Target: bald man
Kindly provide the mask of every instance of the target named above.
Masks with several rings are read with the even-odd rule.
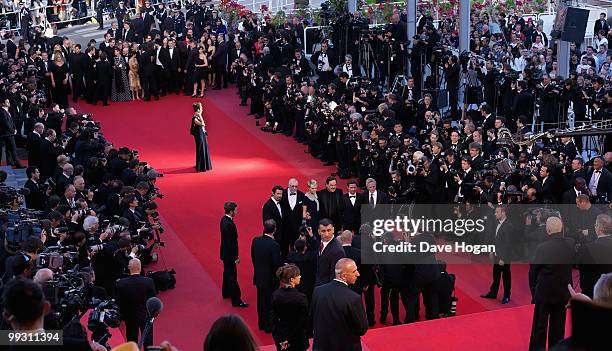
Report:
[[[129,261],[128,266],[130,275],[117,281],[116,288],[116,299],[119,306],[122,317],[125,321],[127,341],[139,342],[139,330],[143,332],[146,322],[147,314],[146,303],[148,299],[156,295],[156,291],[154,281],[150,278],[141,276],[141,263],[139,259],[134,258]],[[144,342],[145,346],[152,345],[153,337],[152,331]]]
[[[565,322],[566,317],[565,306],[570,296],[567,286],[572,283],[572,266],[575,259],[574,249],[575,245],[574,240],[563,237],[563,223],[559,217],[549,217],[546,222],[546,230],[548,238],[537,246],[534,260],[533,269],[536,276],[536,283],[534,297],[535,306],[529,350],[545,350],[548,337],[548,347],[551,348],[564,338]]]
[[[368,324],[360,296],[349,288],[349,285],[354,284],[359,275],[356,263],[351,258],[340,258],[335,265],[335,279],[328,283],[315,288],[312,300],[313,330],[313,350],[361,350],[360,337],[367,332]]]

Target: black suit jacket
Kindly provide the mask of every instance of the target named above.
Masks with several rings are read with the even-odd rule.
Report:
[[[253,238],[251,248],[251,256],[253,267],[253,284],[259,287],[267,287],[273,289],[277,287],[278,283],[276,276],[276,270],[281,264],[281,250],[279,245],[273,238],[264,235]]]
[[[226,67],[227,65],[227,61],[228,51],[227,42],[223,41],[223,42],[219,43],[215,52],[213,56],[212,57],[213,64],[217,66],[218,67]]]
[[[4,109],[5,108],[0,108],[0,137],[7,137],[14,136],[15,134],[15,125],[12,117],[9,112]]]
[[[581,246],[578,257],[581,285],[582,289],[587,288],[588,292],[591,293],[595,284],[602,274],[604,274],[612,272],[612,259],[610,255],[612,251],[612,236],[605,236]]]
[[[285,214],[280,212],[279,211],[273,199],[269,198],[264,204],[262,208],[262,223],[270,219],[272,219],[276,222],[277,232],[275,235],[276,240],[278,241],[282,240],[282,236],[283,220]],[[281,212],[282,210],[282,203],[281,205]]]
[[[280,202],[283,213],[283,223],[284,231],[283,231],[289,244],[292,244],[299,237],[299,227],[302,225],[303,213],[304,193],[298,190],[295,195],[291,195],[296,197],[295,205],[293,209],[291,209],[289,201],[289,190],[285,189]]]
[[[172,58],[170,56],[170,48],[162,48],[160,54],[160,60],[165,68],[169,69],[171,73],[172,72],[177,72],[179,68],[182,68],[182,62],[178,48],[174,47]]]
[[[273,337],[276,342],[288,341],[291,346],[295,349],[307,349],[309,345],[308,339],[306,331],[308,326],[308,302],[305,294],[294,288],[286,288],[277,289],[272,295],[272,299],[270,313],[270,319]]]
[[[156,295],[156,291],[154,281],[150,278],[138,275],[131,275],[116,282],[116,298],[123,320],[130,321],[143,321],[146,319],[147,315],[146,303],[148,299]]]
[[[335,275],[335,266],[338,260],[345,257],[345,253],[343,248],[339,241],[334,237],[327,245],[319,256],[317,262],[317,273],[315,283],[316,286],[322,285],[327,283],[334,279]],[[317,247],[321,244],[317,243]]]
[[[538,180],[533,184],[541,201],[553,203],[557,195],[557,190],[555,186],[555,179],[550,175],[542,185],[543,179]]]
[[[576,204],[576,201],[577,195],[575,190],[573,186],[572,188],[564,192],[562,196],[562,204]]]
[[[536,249],[534,261],[532,268],[536,276],[536,285],[534,299],[536,303],[563,303],[567,301],[570,296],[567,286],[572,283],[572,266],[575,254],[574,247],[574,241],[568,238],[564,238],[561,234],[553,234],[546,240],[538,245]]]
[[[342,214],[341,213],[341,201],[343,193],[342,190],[338,189],[334,192],[329,192],[326,188],[317,192],[320,205],[319,210],[320,218],[327,218],[333,221],[335,229],[339,229],[341,221]]]
[[[358,193],[355,194],[355,205],[352,204],[349,193],[342,195],[341,209],[342,217],[342,230],[351,230],[357,232],[359,229],[361,222],[361,203],[360,194]]]
[[[495,253],[494,262],[499,263],[500,258],[505,264],[510,263],[514,256],[514,245],[516,245],[516,239],[512,237],[516,235],[509,219],[506,219],[501,226],[496,235],[496,228],[498,223],[497,221],[493,221],[491,229],[492,241],[495,245]]]
[[[376,201],[375,205],[384,204],[388,204],[388,196],[380,190],[376,190]],[[369,199],[370,195],[369,191],[367,191],[360,194],[361,205],[368,205],[369,203]]]
[[[28,163],[29,166],[39,166],[41,161],[40,154],[40,146],[42,141],[42,137],[38,134],[32,131],[28,134],[27,139]]]
[[[24,188],[28,188],[30,192],[29,195],[25,196],[26,204],[27,208],[38,210],[44,210],[46,201],[46,196],[44,192],[40,188],[38,184],[33,182],[30,178],[24,183]]]
[[[608,200],[612,202],[612,173],[606,169],[602,168],[600,177],[598,182],[597,189],[597,193],[598,197],[605,194]],[[586,186],[588,187],[594,172],[594,169],[591,168],[587,173]]]
[[[45,138],[42,138],[40,146],[40,162],[39,169],[41,173],[41,180],[53,176],[54,171],[57,164],[56,158],[61,154],[61,148],[53,145],[50,141]]]
[[[238,235],[236,226],[233,220],[228,217],[224,215],[221,220],[220,225],[221,236],[220,251],[220,259],[226,261],[230,261],[232,262],[238,259],[238,244],[237,235]]]
[[[360,295],[352,291],[346,284],[335,280],[315,288],[312,301],[313,337],[313,350],[336,351],[346,351],[361,350],[360,337],[367,332],[368,325]]]

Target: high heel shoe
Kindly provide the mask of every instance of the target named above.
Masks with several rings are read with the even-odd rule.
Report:
[[[196,98],[196,94],[195,93],[191,95],[192,98]]]
[[[199,98],[204,98],[204,94],[200,94],[202,95],[198,95]]]

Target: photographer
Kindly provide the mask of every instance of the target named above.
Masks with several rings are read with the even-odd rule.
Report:
[[[447,89],[449,94],[449,102],[451,117],[454,121],[459,118],[457,110],[458,102],[458,92],[460,80],[460,72],[461,68],[457,56],[453,55],[447,58],[446,62],[444,62],[444,74],[446,82]]]
[[[15,254],[5,258],[4,263],[5,271],[1,282],[6,283],[14,277],[15,269],[21,267],[20,270],[23,271],[28,268],[30,272],[33,267],[33,263],[38,257],[43,248],[43,242],[39,238],[32,236],[23,241],[20,251]]]
[[[25,197],[26,203],[26,207],[37,210],[43,210],[48,197],[51,193],[52,189],[46,184],[39,184],[41,174],[39,170],[36,166],[31,166],[26,169],[26,175],[28,179],[23,187],[29,189],[29,193]]]

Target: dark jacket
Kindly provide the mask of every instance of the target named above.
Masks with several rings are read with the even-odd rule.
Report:
[[[251,256],[253,267],[253,284],[259,287],[268,287],[273,289],[278,286],[278,281],[276,277],[276,270],[281,264],[281,250],[279,245],[273,238],[266,235],[264,235],[253,238],[251,248]]]
[[[292,350],[305,350],[309,347],[309,343],[306,330],[307,326],[308,310],[308,302],[306,296],[297,289],[288,287],[279,289],[273,292],[270,314],[270,317],[273,337],[277,345],[281,342],[288,341]]]
[[[120,309],[122,319],[128,321],[143,321],[147,316],[146,302],[150,298],[156,296],[156,291],[154,281],[150,278],[138,275],[130,275],[130,276],[117,281],[116,288],[116,299]]]
[[[329,282],[334,279],[335,275],[335,266],[338,260],[345,257],[344,249],[340,243],[336,238],[333,238],[327,245],[319,256],[317,263],[317,273],[315,285],[317,286],[325,284]]]
[[[221,218],[220,227],[221,234],[220,255],[220,259],[226,261],[230,261],[232,262],[238,259],[238,244],[237,235],[238,235],[236,226],[232,219],[225,215]]]
[[[313,349],[324,351],[337,351],[362,350],[361,346],[360,337],[366,333],[368,328],[368,324],[362,302],[361,296],[350,290],[348,286],[341,282],[333,280],[333,281],[318,287],[314,291],[311,309],[313,322]]]
[[[538,245],[536,250],[533,268],[537,281],[535,290],[534,299],[536,303],[543,303],[550,304],[566,302],[570,296],[567,286],[572,283],[572,265],[574,261],[574,241],[568,238],[564,238],[561,234],[553,234],[546,240]]]

